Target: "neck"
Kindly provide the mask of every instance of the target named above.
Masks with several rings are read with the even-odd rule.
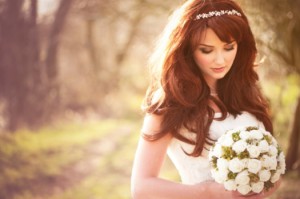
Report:
[[[212,92],[211,90],[210,95],[213,96],[218,96],[218,93],[216,92]]]
[[[216,90],[217,85],[217,81],[218,80],[212,79],[205,78],[206,82],[210,89],[210,95],[215,96],[217,95],[217,88]]]

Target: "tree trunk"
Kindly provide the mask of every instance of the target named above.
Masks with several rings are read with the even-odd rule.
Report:
[[[59,44],[59,36],[62,31],[63,28],[65,23],[66,17],[70,9],[73,0],[61,0],[59,7],[55,15],[55,18],[50,32],[48,45],[46,61],[46,66],[47,76],[50,82],[55,81],[55,80],[57,76],[57,65],[56,67],[57,61],[57,55]]]
[[[66,18],[69,11],[74,0],[61,0],[57,11],[56,12],[53,24],[50,31],[47,50],[45,62],[47,82],[47,90],[45,98],[47,100],[46,105],[47,103],[47,109],[46,113],[47,117],[53,115],[53,113],[57,112],[60,106],[59,83],[57,79],[58,74],[57,65],[57,57],[60,40],[59,37],[62,31],[65,24]]]
[[[39,96],[41,79],[39,64],[39,54],[38,31],[36,23],[37,11],[37,0],[32,0],[31,2],[29,16],[26,16],[26,14],[22,9],[24,1],[18,0],[8,0],[3,3],[3,9],[1,13],[1,24],[0,65],[1,87],[1,96],[5,104],[4,116],[6,117],[6,128],[11,131],[15,130],[19,127],[28,124],[38,123],[40,118],[40,110],[41,104],[37,104]]]
[[[300,99],[299,97],[295,114],[293,127],[291,135],[289,140],[289,147],[287,152],[286,161],[287,171],[292,171],[290,170],[297,169],[297,166],[300,168],[299,164],[300,162],[300,149],[299,145],[300,139]],[[298,171],[300,174],[300,170]]]
[[[58,36],[62,29],[66,16],[71,4],[72,0],[62,0],[52,27],[46,62],[47,69],[41,67],[40,52],[41,52],[39,40],[39,31],[37,23],[37,14],[38,0],[32,0],[28,1],[20,0],[7,0],[1,2],[0,17],[0,104],[3,108],[1,115],[5,118],[5,128],[12,132],[22,126],[33,127],[38,126],[50,118],[48,110],[54,108],[48,105],[56,103],[50,97],[54,95],[49,88],[53,87],[57,75],[56,62],[58,43]],[[30,2],[29,10],[24,10],[23,5],[28,2]],[[47,75],[49,81],[45,81],[43,74]]]
[[[86,22],[86,39],[88,51],[91,62],[93,69],[93,73],[96,77],[97,76],[99,71],[98,72],[99,64],[97,54],[97,50],[95,45],[94,34],[95,20],[93,19],[87,19]]]

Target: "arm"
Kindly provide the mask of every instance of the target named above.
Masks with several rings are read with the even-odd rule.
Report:
[[[231,198],[231,192],[225,191],[222,185],[220,185],[214,182],[206,182],[195,185],[185,185],[158,178],[160,170],[164,160],[168,146],[172,138],[171,134],[168,134],[155,142],[149,142],[141,138],[138,145],[135,157],[131,181],[132,195],[134,199],[170,199],[168,198],[177,199],[183,199],[220,198]],[[157,132],[161,119],[159,116],[150,115],[152,116],[146,116],[142,130],[144,133]]]

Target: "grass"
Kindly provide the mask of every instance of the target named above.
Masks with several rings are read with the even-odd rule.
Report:
[[[135,145],[136,147],[138,136],[138,127],[132,127],[132,132],[117,142],[114,150],[102,157],[98,166],[98,167],[93,174],[89,176],[77,185],[71,188],[65,192],[51,197],[48,199],[72,199],[81,199],[85,198],[98,199],[126,199],[130,198],[130,179],[132,162],[134,157]]]
[[[135,121],[103,120],[105,121],[66,124],[62,124],[55,126],[44,128],[36,132],[31,132],[27,130],[22,130],[14,134],[0,134],[0,198],[15,199],[126,199],[130,199],[130,178],[133,159],[139,136],[139,130],[141,125],[141,121]],[[285,177],[281,189],[271,199],[287,199],[289,195],[300,198],[298,189],[299,181],[297,174],[291,173]],[[179,181],[179,177],[174,167],[168,158],[167,158],[162,170],[161,176],[167,179]],[[73,170],[78,167],[86,169],[79,176],[80,170]]]
[[[29,195],[28,190],[36,190],[32,187],[28,187],[29,184],[44,183],[41,181],[50,181],[61,175],[64,168],[84,158],[85,154],[83,148],[87,146],[92,141],[103,138],[113,131],[115,131],[123,122],[119,122],[109,120],[98,122],[93,122],[66,124],[52,127],[47,127],[35,132],[31,132],[27,130],[21,130],[13,134],[1,134],[0,145],[0,198],[11,198],[18,194],[25,198]]]
[[[63,124],[58,126],[46,127],[36,132],[32,132],[28,130],[23,130],[16,132],[13,136],[5,134],[7,139],[14,143],[13,147],[18,146],[16,147],[22,150],[25,150],[31,153],[38,152],[42,150],[49,150],[61,147],[68,147],[76,145],[81,146],[85,144],[89,141],[95,138],[99,138],[99,136],[103,136],[111,130],[116,126],[115,121],[109,120],[104,120],[106,121],[98,122],[81,123]],[[7,149],[12,146],[7,145]],[[13,152],[13,149],[8,150]]]

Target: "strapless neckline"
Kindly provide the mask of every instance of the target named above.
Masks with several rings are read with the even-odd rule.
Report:
[[[194,184],[205,181],[212,180],[208,158],[208,150],[204,149],[200,157],[196,157],[188,156],[185,152],[189,153],[193,151],[194,146],[183,142],[173,137],[168,148],[168,155],[171,160],[178,171],[181,178],[182,183],[187,184]],[[209,135],[212,139],[216,140],[224,133],[228,130],[239,127],[244,126],[256,126],[261,128],[265,128],[262,123],[256,119],[256,117],[247,112],[241,112],[243,113],[235,117],[229,114],[227,116],[223,121],[213,120],[209,131]],[[194,134],[188,132],[184,127],[181,131],[181,133],[189,138],[193,139]],[[220,112],[216,112],[214,117],[221,117],[222,113]],[[208,149],[211,147],[207,144],[206,148]]]

